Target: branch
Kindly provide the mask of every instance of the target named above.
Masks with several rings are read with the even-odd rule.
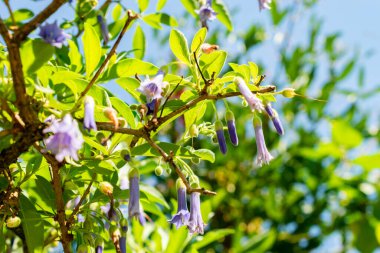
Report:
[[[161,125],[172,118],[178,115],[196,105],[200,102],[206,100],[217,100],[225,98],[238,96],[242,94],[239,92],[230,92],[228,93],[212,95],[205,94],[200,96],[197,98],[189,102],[178,109],[170,113],[165,116],[158,119],[158,121],[157,126]],[[252,91],[252,93],[267,93],[275,91],[276,86],[266,86],[257,91]],[[153,127],[158,127],[155,125],[150,127],[153,129]]]
[[[3,38],[6,43],[6,44],[10,43],[11,39],[11,34],[10,34],[8,29],[7,27],[1,18],[0,19],[0,34],[1,34]]]
[[[52,155],[45,153],[44,156],[50,164],[52,169],[52,173],[53,189],[55,193],[55,197],[57,210],[57,220],[59,224],[61,233],[61,242],[65,253],[70,253],[71,251],[70,243],[73,237],[69,235],[67,226],[66,225],[65,204],[63,198],[63,191],[61,182],[61,178],[59,172],[61,165],[55,159]]]
[[[182,81],[183,80],[183,76],[182,75],[181,79],[174,88],[171,92],[167,97],[162,106],[162,108],[160,114],[160,118],[162,117],[163,111],[167,102],[173,94],[178,87]]]
[[[74,110],[79,107],[82,98],[84,97],[94,84],[100,75],[115,52],[120,42],[128,28],[131,22],[138,17],[135,13],[134,15],[130,9],[126,12],[128,13],[128,17],[124,26],[117,39],[115,43],[109,52],[106,58],[103,62],[99,69],[97,70],[95,74],[86,87],[82,92],[79,97],[77,102],[73,109]]]
[[[109,131],[117,133],[121,133],[125,134],[132,135],[139,137],[142,137],[143,135],[142,128],[138,129],[124,128],[117,128],[116,130],[114,124],[106,122],[96,122],[96,123],[98,130],[102,130]]]
[[[73,211],[67,220],[66,226],[68,230],[69,230],[71,226],[74,221],[74,218],[77,213],[78,213],[81,206],[84,201],[89,193],[90,193],[91,187],[96,178],[96,174],[95,172],[92,176],[92,179],[86,189],[81,198],[77,204],[74,208]]]
[[[160,147],[146,134],[145,136],[144,134],[144,138],[148,143],[148,144],[159,152],[165,161],[166,162],[174,169],[185,185],[188,193],[197,192],[198,192],[205,195],[216,195],[216,192],[210,191],[203,188],[192,188],[186,177],[175,163],[173,159],[173,155],[171,154],[169,155]]]
[[[30,21],[24,25],[18,30],[15,32],[14,36],[14,40],[19,44],[26,39],[29,34],[33,31],[42,23],[47,19],[61,7],[66,1],[67,0],[53,0],[48,6]]]

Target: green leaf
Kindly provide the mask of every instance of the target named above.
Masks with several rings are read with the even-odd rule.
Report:
[[[116,83],[119,85],[129,93],[134,98],[140,103],[143,103],[144,99],[144,98],[141,93],[140,93],[137,91],[136,90],[140,85],[139,81],[134,78],[126,77],[118,79],[117,78]]]
[[[158,0],[156,7],[156,11],[160,11],[165,5],[167,1],[168,0]]]
[[[258,66],[253,62],[248,62],[250,73],[251,77],[253,80],[253,82],[258,75],[259,69],[258,71]]]
[[[136,74],[141,75],[154,75],[158,72],[159,68],[156,66],[148,62],[143,61],[139,59],[132,58],[128,58],[128,59],[123,60],[112,66],[108,78],[126,77],[135,76]]]
[[[140,191],[145,194],[145,195],[150,202],[160,204],[166,208],[169,209],[169,206],[160,192],[155,188],[154,187],[142,184],[140,184]]]
[[[82,40],[83,44],[84,51],[84,55],[86,60],[86,75],[88,79],[91,76],[98,65],[102,54],[100,40],[95,30],[90,23],[86,22],[84,25],[84,32]]]
[[[23,67],[24,72],[28,74],[32,74],[42,67],[52,56],[55,50],[51,45],[39,39],[34,40],[29,40],[22,45],[20,51]]]
[[[76,72],[80,72],[81,71],[83,66],[82,61],[82,57],[80,52],[75,42],[71,40],[68,40],[69,47],[70,49],[69,51],[69,55],[68,55],[70,59],[71,69],[72,70]]]
[[[112,12],[112,17],[114,21],[118,21],[120,19],[123,9],[124,8],[120,5],[122,4],[116,3],[114,8]]]
[[[160,14],[158,13],[154,13],[142,17],[142,20],[146,23],[152,27],[156,29],[162,29],[162,28],[160,20]]]
[[[168,246],[167,247],[165,253],[184,252],[183,249],[185,248],[186,244],[187,243],[185,243],[188,236],[188,231],[186,227],[187,226],[182,226],[181,228],[177,229],[173,227],[174,228],[170,231],[169,238]]]
[[[372,225],[367,218],[364,217],[350,225],[351,226],[354,237],[354,246],[361,252],[373,252],[379,245],[378,241],[377,240],[374,227]]]
[[[355,164],[362,166],[364,169],[368,171],[372,169],[379,168],[380,168],[380,154],[375,154],[371,155],[366,155],[355,158],[352,162]]]
[[[103,154],[108,155],[109,155],[109,153],[106,147],[93,140],[93,139],[87,136],[83,136],[83,138],[85,142],[85,143],[89,144],[89,146],[94,148],[102,152]]]
[[[113,106],[122,116],[127,122],[128,124],[131,128],[135,128],[136,126],[134,116],[131,110],[127,104],[118,98],[116,97],[111,97],[110,99]]]
[[[223,1],[221,0],[217,0],[215,1],[214,1],[212,6],[215,12],[219,14],[215,16],[217,17],[217,19],[230,31],[234,30],[233,29],[233,27],[230,14]]]
[[[46,205],[52,208],[56,207],[55,206],[55,194],[53,190],[51,182],[48,181],[48,180],[41,176],[37,175],[36,178],[36,186],[34,189],[41,199]]]
[[[40,215],[37,211],[34,205],[26,196],[22,194],[19,200],[21,213],[20,217],[22,221],[22,225],[26,240],[29,252],[42,252],[44,241],[44,230],[43,221]]]
[[[227,52],[222,50],[218,50],[208,54],[202,54],[202,55],[199,60],[202,71],[204,73],[205,77],[209,79],[213,74],[214,73],[215,73],[214,78],[218,77],[225,63],[227,56]]]
[[[149,4],[149,0],[138,0],[138,3],[139,9],[141,13],[144,12],[147,8]]]
[[[211,150],[205,149],[197,149],[199,150],[194,150],[192,153],[200,158],[200,159],[210,161],[212,163],[214,163],[215,159],[215,154]]]
[[[145,54],[145,50],[146,44],[145,35],[141,27],[138,25],[136,28],[135,35],[134,33],[133,40],[133,44],[134,54],[136,58],[141,59],[143,58]]]
[[[347,122],[340,120],[334,120],[331,122],[332,126],[332,138],[334,142],[348,149],[353,148],[361,144],[363,138],[359,131],[350,126]]]
[[[227,236],[228,235],[232,234],[236,231],[233,229],[217,229],[219,230],[214,230],[207,233],[203,236],[202,240],[194,242],[191,247],[197,250],[206,246],[223,238]]]
[[[181,0],[181,2],[187,11],[188,12],[194,17],[197,17],[197,13],[194,11],[197,9],[196,6],[197,4],[195,0]]]
[[[186,39],[182,32],[174,29],[170,31],[169,41],[170,47],[174,55],[181,61],[189,65],[191,64],[190,62],[190,58],[187,40]]]
[[[185,125],[187,132],[191,125],[195,123],[202,118],[205,113],[207,106],[207,101],[203,101],[199,103],[196,106],[189,110],[184,113]],[[196,93],[195,95],[192,91],[185,91],[181,96],[181,100],[186,101],[187,101],[193,98],[191,97],[196,97]]]
[[[276,233],[273,229],[269,231],[269,232],[257,235],[252,237],[246,242],[242,245],[238,252],[248,252],[257,253],[266,252],[271,248],[274,243],[276,239]]]
[[[195,35],[192,41],[191,47],[191,51],[192,53],[199,50],[201,45],[203,44],[207,35],[207,28],[204,27],[199,30],[198,31]]]
[[[21,23],[21,22],[31,18],[34,17],[34,13],[31,10],[27,9],[19,9],[15,11],[13,11],[13,16],[16,23]],[[11,18],[8,18],[6,21],[7,24],[13,24],[13,22]]]

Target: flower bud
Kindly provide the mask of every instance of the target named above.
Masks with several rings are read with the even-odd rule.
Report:
[[[100,236],[99,235],[96,239],[95,244],[95,253],[103,253],[104,243],[103,238]]]
[[[193,124],[190,126],[189,133],[190,137],[194,138],[197,137],[198,137],[199,133],[199,131],[197,127],[197,125]]]
[[[127,126],[127,122],[126,119],[125,119],[121,117],[118,118],[118,119],[120,127],[126,127]]]
[[[104,112],[103,110],[105,116],[114,124],[116,130],[119,126],[119,123],[116,110],[111,107],[108,107],[104,109]]]
[[[224,134],[223,125],[221,121],[219,120],[215,122],[215,129],[220,150],[223,154],[226,154],[227,150],[227,147]]]
[[[162,166],[158,166],[155,168],[155,172],[156,176],[161,176],[163,172],[163,170]]]
[[[121,156],[124,160],[128,162],[131,161],[131,157],[129,151],[127,150],[122,150],[121,152]]]
[[[217,45],[212,45],[207,43],[203,43],[200,48],[201,49],[203,53],[208,54],[209,54],[219,49],[219,46]]]
[[[170,175],[172,171],[170,167],[167,167],[165,170],[168,175]]]
[[[295,93],[295,89],[291,88],[285,88],[285,89],[281,91],[281,93],[284,97],[288,98],[292,98],[296,95],[298,94]]]
[[[99,190],[104,194],[108,196],[111,196],[113,193],[113,187],[109,182],[103,181],[105,182],[100,182],[99,185]]]
[[[13,216],[15,217],[9,217],[6,222],[6,224],[8,228],[14,228],[18,227],[21,223],[21,219],[17,216]]]
[[[238,138],[236,130],[234,114],[233,115],[232,111],[228,110],[226,113],[226,118],[227,122],[228,132],[230,137],[231,143],[235,146],[239,145],[238,144]]]

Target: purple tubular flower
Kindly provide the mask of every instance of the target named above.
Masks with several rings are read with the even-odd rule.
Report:
[[[87,96],[85,99],[84,104],[84,111],[85,109],[84,116],[84,128],[88,130],[89,131],[92,129],[96,131],[97,131],[97,128],[95,120],[94,113],[95,104],[94,100],[91,96]]]
[[[190,217],[190,212],[189,212],[187,207],[186,192],[186,188],[181,179],[177,179],[177,199],[178,197],[177,203],[178,201],[177,213],[173,216],[171,220],[169,220],[170,223],[175,225],[177,229],[180,227],[188,224]]]
[[[104,19],[102,15],[97,15],[97,19],[100,25],[101,29],[102,36],[104,41],[104,44],[107,44],[109,40],[109,33],[107,24]]]
[[[226,117],[228,130],[231,142],[234,146],[237,146],[238,144],[238,138],[236,130],[234,114],[233,115],[232,111],[228,110],[226,113]]]
[[[270,103],[268,103],[265,105],[265,109],[268,115],[271,119],[274,126],[276,130],[279,135],[284,135],[284,130],[280,120],[278,114],[276,110],[272,108]]]
[[[164,86],[165,88],[165,84],[163,81],[164,76],[164,72],[160,70],[155,76],[155,77],[151,79],[147,78],[143,81],[141,82],[140,87],[136,90],[145,95],[148,101],[152,101],[153,99],[157,99],[162,98],[162,93]]]
[[[253,123],[255,132],[257,148],[257,155],[256,162],[260,167],[264,164],[269,164],[269,163],[273,158],[273,157],[269,152],[267,149],[263,132],[261,120],[256,114],[253,119]]]
[[[146,219],[143,211],[140,211],[140,215],[138,217],[139,222],[141,226],[144,226],[146,223]]]
[[[95,253],[103,253],[103,249],[104,245],[102,237],[97,237],[96,241],[95,242],[96,246],[95,251]]]
[[[61,29],[59,27],[57,24],[57,21],[53,22],[55,23],[49,24],[48,23],[45,25],[40,27],[39,37],[40,36],[47,43],[55,47],[60,48],[61,48],[66,39],[70,38],[71,36],[67,34]]]
[[[194,11],[199,15],[199,16],[202,26],[203,27],[207,27],[207,21],[209,20],[211,21],[215,19],[217,14],[212,8],[211,5],[212,0],[207,0],[206,4],[202,5],[199,10]]]
[[[128,212],[129,218],[130,218],[134,217],[139,218],[140,214],[140,201],[139,180],[139,174],[137,169],[133,168],[129,173],[129,188],[130,194],[128,206]]]
[[[128,229],[128,225],[126,220],[123,219],[121,222],[121,236],[119,240],[119,243],[120,249],[122,253],[126,253],[126,238]]]
[[[190,218],[188,224],[188,228],[191,234],[192,233],[196,233],[203,234],[205,225],[202,218],[200,207],[200,193],[198,192],[192,192],[190,198]]]
[[[269,9],[267,10],[271,9],[270,6],[270,4],[272,0],[258,0],[259,6],[260,11],[265,9]]]
[[[256,110],[260,112],[264,110],[264,107],[260,99],[254,94],[251,91],[248,87],[244,80],[240,77],[236,77],[234,81],[235,83],[238,87],[241,93],[246,100],[249,105],[250,106],[252,111]]]
[[[218,121],[215,122],[215,129],[220,150],[223,154],[226,154],[227,152],[227,147],[224,134],[223,126],[222,122],[218,120]]]
[[[148,109],[147,114],[148,115],[152,115],[154,112],[156,106],[157,100],[158,99],[153,99],[152,101],[147,103],[146,105]]]
[[[50,126],[49,126],[43,130],[43,133],[48,133],[50,132],[54,134],[44,140],[47,150],[49,150],[54,154],[57,161],[62,162],[65,157],[71,157],[77,161],[78,157],[77,153],[79,149],[81,149],[83,142],[83,137],[78,127],[78,123],[72,118],[70,114],[66,114],[62,120],[53,120]]]

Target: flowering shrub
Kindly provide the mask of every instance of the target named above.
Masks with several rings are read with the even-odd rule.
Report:
[[[212,218],[208,209],[207,215],[201,205],[204,199],[213,198],[217,193],[198,172],[198,167],[209,166],[219,157],[239,149],[239,140],[246,141],[235,113],[249,123],[256,142],[255,168],[270,164],[280,151],[274,150],[271,154],[266,144],[264,133],[272,140],[286,134],[278,113],[272,106],[278,97],[292,98],[298,95],[292,87],[283,87],[279,92],[275,84],[267,85],[264,72],[252,61],[241,64],[229,62],[227,51],[212,38],[214,32],[209,21],[218,19],[227,29],[232,30],[232,22],[227,6],[221,1],[183,1],[185,9],[196,18],[197,26],[190,40],[177,28],[176,18],[160,11],[167,1],[158,1],[156,13],[146,14],[150,1],[138,1],[138,9],[127,9],[120,2],[80,0],[74,1],[54,0],[45,9],[26,20],[14,20],[17,11],[10,10],[10,20],[0,19],[0,31],[4,42],[1,46],[0,59],[2,87],[0,91],[2,114],[0,125],[2,138],[7,138],[0,146],[1,193],[0,214],[2,220],[0,252],[14,248],[13,242],[17,237],[25,252],[41,252],[47,249],[58,252],[151,252],[181,252],[194,236],[206,234],[191,246],[194,251],[233,233],[228,229],[214,230],[207,235]],[[146,43],[145,33],[146,25],[158,29],[164,24],[171,27],[168,40],[173,59],[160,66],[144,60]],[[66,5],[70,5],[76,11],[74,20],[47,22]],[[127,52],[119,46],[123,37],[132,36],[133,47]],[[258,0],[260,10],[271,10],[271,1]],[[169,203],[162,193],[169,195],[171,191],[177,191],[177,199]],[[113,92],[107,86],[118,84],[127,95]],[[154,185],[165,177],[168,187],[164,190]],[[193,145],[196,140],[207,140],[208,147]],[[168,139],[168,130],[182,137]],[[270,121],[278,135],[269,131]],[[151,234],[152,242],[147,239],[146,234]],[[219,152],[212,148],[219,144]],[[135,33],[130,32],[132,27],[136,27]]]

